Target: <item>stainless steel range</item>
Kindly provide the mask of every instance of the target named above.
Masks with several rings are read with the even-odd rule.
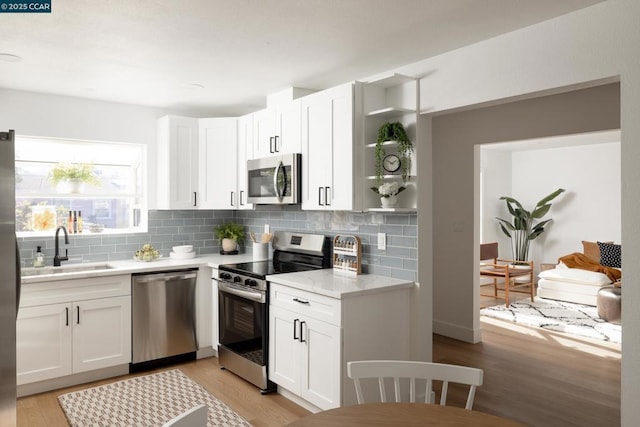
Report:
[[[231,371],[260,388],[263,394],[275,390],[275,385],[268,378],[268,323],[269,285],[265,276],[276,274],[303,271],[330,267],[330,240],[322,235],[285,232],[275,232],[273,242],[273,260],[220,265],[218,272],[219,306],[219,339],[218,354],[220,366]]]

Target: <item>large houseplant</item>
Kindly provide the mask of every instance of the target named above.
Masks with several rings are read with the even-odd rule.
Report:
[[[560,188],[552,193],[541,199],[531,211],[526,210],[520,202],[513,198],[504,196],[499,199],[505,201],[508,210],[513,218],[512,222],[501,218],[497,218],[502,231],[511,239],[512,246],[513,260],[520,261],[527,261],[529,252],[530,242],[543,233],[547,224],[553,220],[549,219],[535,223],[534,220],[540,220],[549,212],[551,205],[549,202],[566,190]]]
[[[216,236],[221,242],[222,250],[225,252],[231,252],[236,250],[238,243],[242,241],[245,235],[244,226],[240,224],[232,222],[223,223],[215,227],[214,231]]]
[[[407,181],[409,171],[411,162],[411,154],[413,151],[413,145],[407,135],[404,127],[401,122],[385,122],[378,130],[375,152],[376,158],[375,168],[376,176],[376,183],[379,187],[382,183],[383,168],[382,163],[386,154],[383,143],[389,141],[393,141],[397,142],[397,153],[401,161],[401,173],[403,182]]]

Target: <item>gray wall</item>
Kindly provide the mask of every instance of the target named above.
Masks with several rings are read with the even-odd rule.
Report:
[[[253,211],[149,211],[149,233],[110,235],[72,234],[70,245],[66,247],[60,237],[61,247],[69,249],[70,262],[90,262],[124,260],[131,259],[135,251],[144,243],[151,243],[167,257],[173,245],[193,244],[199,255],[220,252],[219,242],[214,239],[213,227],[222,222],[232,220],[244,224],[247,232],[252,231],[259,235],[264,231],[264,224],[269,224],[272,231],[293,231],[323,234],[332,238],[339,234],[357,235],[363,242],[363,272],[415,281],[417,268],[417,235],[416,214],[392,214],[300,211],[299,206],[259,206]],[[23,266],[31,266],[37,246],[43,246],[46,265],[52,265],[55,245],[52,232],[51,238],[34,237],[20,238],[19,243]],[[377,232],[387,233],[387,250],[377,250]],[[240,250],[252,252],[247,240]]]
[[[469,329],[468,325],[475,324],[474,319],[478,307],[474,307],[474,267],[478,251],[474,244],[478,233],[474,233],[474,184],[475,180],[474,169],[475,145],[479,144],[611,129],[618,129],[620,125],[620,86],[616,83],[576,91],[434,117],[432,121],[433,166],[434,246],[434,287],[433,291],[434,307],[434,331],[468,341],[479,339],[479,331]]]

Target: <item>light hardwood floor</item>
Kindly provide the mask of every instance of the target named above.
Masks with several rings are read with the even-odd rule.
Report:
[[[531,426],[567,426],[596,427],[620,425],[620,350],[618,346],[591,340],[582,340],[566,335],[484,318],[482,324],[484,342],[477,344],[468,344],[438,335],[434,335],[434,361],[474,366],[485,370],[484,383],[477,392],[473,409],[517,420]],[[219,369],[216,358],[211,358],[178,365],[181,370],[257,427],[275,427],[282,426],[307,414],[305,410],[276,394],[261,395],[256,388],[226,371]],[[67,425],[65,417],[57,402],[57,396],[63,393],[122,379],[118,378],[22,398],[18,400],[18,426],[31,427],[54,427]],[[465,391],[451,387],[449,401],[453,404],[462,404]]]

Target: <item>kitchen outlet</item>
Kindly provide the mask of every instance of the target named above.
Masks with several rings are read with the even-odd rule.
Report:
[[[378,249],[381,250],[386,250],[386,233],[378,233]]]
[[[270,228],[269,224],[265,224],[264,227],[264,233],[266,234],[270,232]]]

